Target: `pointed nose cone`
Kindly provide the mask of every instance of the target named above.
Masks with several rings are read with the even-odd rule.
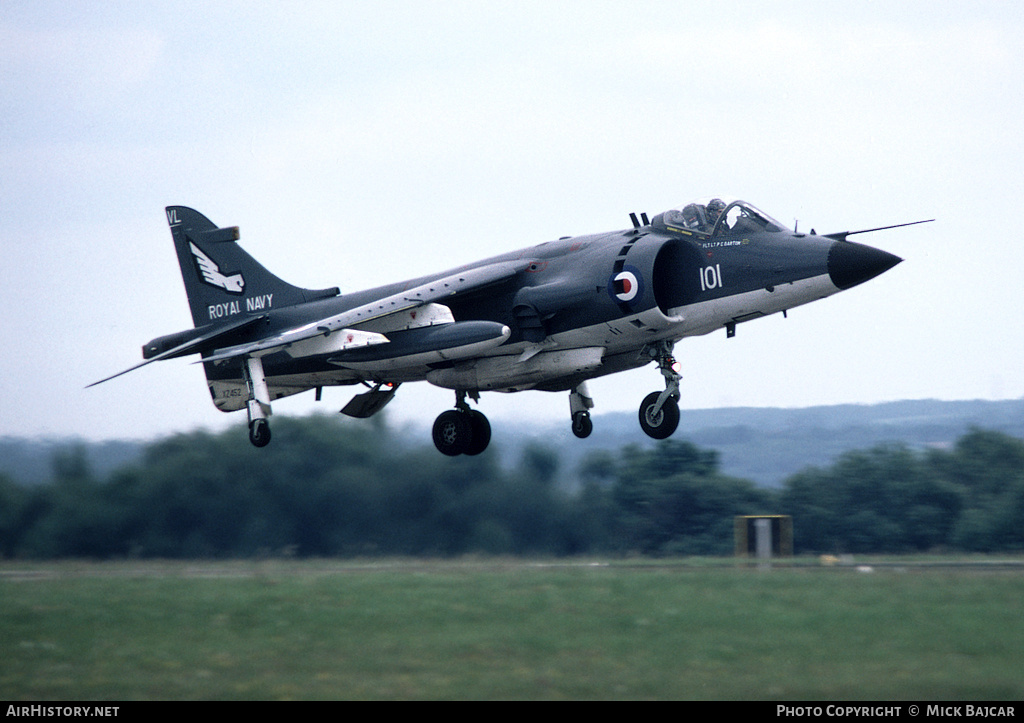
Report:
[[[887,271],[902,261],[900,257],[870,246],[846,241],[837,241],[830,247],[827,264],[829,275],[833,284],[842,291],[869,280]]]

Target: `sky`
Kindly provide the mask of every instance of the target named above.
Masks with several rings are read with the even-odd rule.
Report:
[[[422,275],[565,236],[628,228],[630,212],[654,214],[708,194],[741,197],[783,222],[827,234],[932,218],[936,222],[856,237],[906,259],[891,272],[842,294],[778,315],[679,343],[683,410],[736,406],[793,407],[915,399],[1014,399],[1024,397],[1022,300],[1024,164],[1024,6],[1016,2],[643,2],[479,1],[181,2],[3,0],[0,4],[0,250],[3,254],[0,366],[0,436],[148,439],[200,428],[216,430],[244,422],[244,412],[221,414],[210,402],[201,367],[188,358],[155,363],[91,389],[85,386],[140,361],[143,342],[192,326],[163,207],[191,205],[221,226],[240,226],[243,246],[279,276],[299,286],[353,291]],[[494,425],[569,422],[568,395],[528,391],[516,395],[483,394],[481,407]],[[591,382],[596,413],[636,409],[644,394],[664,387],[654,365]],[[455,401],[453,393],[423,383],[404,385],[387,410],[392,420],[428,423]],[[336,388],[277,401],[276,414],[335,413],[354,391]]]

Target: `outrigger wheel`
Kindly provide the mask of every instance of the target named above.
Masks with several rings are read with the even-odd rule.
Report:
[[[575,436],[582,439],[589,437],[593,430],[593,424],[589,412],[583,411],[572,414],[572,431]]]
[[[269,422],[265,419],[257,419],[252,420],[249,425],[249,437],[251,444],[258,448],[266,447],[271,442],[271,432]]]
[[[246,358],[242,368],[243,374],[248,390],[247,410],[249,421],[249,437],[251,444],[258,448],[264,447],[271,442],[271,432],[267,418],[271,413],[270,393],[267,384],[261,358],[253,356]]]
[[[574,435],[581,439],[589,437],[593,430],[593,423],[589,411],[595,405],[587,386],[586,382],[582,382],[570,391],[571,428]]]

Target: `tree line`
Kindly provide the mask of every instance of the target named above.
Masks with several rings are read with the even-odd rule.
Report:
[[[1024,441],[996,432],[973,429],[949,449],[920,451],[901,446],[882,446],[843,455],[829,467],[807,469],[787,479],[780,489],[768,489],[721,473],[717,452],[670,439],[650,449],[633,446],[596,453],[582,463],[571,489],[560,481],[566,476],[556,451],[539,443],[526,446],[513,464],[502,466],[493,450],[477,457],[446,458],[425,446],[410,446],[404,434],[383,423],[353,425],[332,417],[279,418],[273,445],[258,451],[246,443],[244,427],[217,434],[199,430],[147,444],[141,459],[100,478],[89,467],[84,445],[55,453],[49,483],[24,487],[0,475],[0,556],[7,558],[210,558],[270,555],[329,556],[582,555],[586,554],[727,555],[733,551],[733,517],[748,514],[792,514],[796,553],[897,553],[943,551],[1024,551]]]

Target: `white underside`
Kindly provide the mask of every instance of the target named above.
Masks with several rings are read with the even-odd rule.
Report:
[[[830,296],[840,291],[827,274],[795,282],[724,297],[669,310],[669,316],[656,308],[634,315],[553,335],[540,344],[522,342],[491,348],[477,357],[458,364],[445,374],[434,374],[434,381],[447,388],[456,380],[470,381],[482,378],[475,369],[479,362],[487,381],[478,388],[502,391],[518,391],[566,375],[567,368],[601,377],[601,358],[633,353],[637,355],[637,367],[645,364],[640,352],[649,343],[664,340],[677,341],[685,337],[705,335],[733,323],[739,323],[779,312]],[[399,382],[427,380],[432,369],[424,364],[428,358],[394,359],[312,374],[279,376],[267,378],[271,400],[291,395],[316,387],[350,384],[361,380]],[[247,389],[242,379],[209,382],[215,405],[224,412],[246,408]],[[568,350],[586,351],[582,362],[564,353]],[[508,378],[504,384],[501,377],[507,370]]]

